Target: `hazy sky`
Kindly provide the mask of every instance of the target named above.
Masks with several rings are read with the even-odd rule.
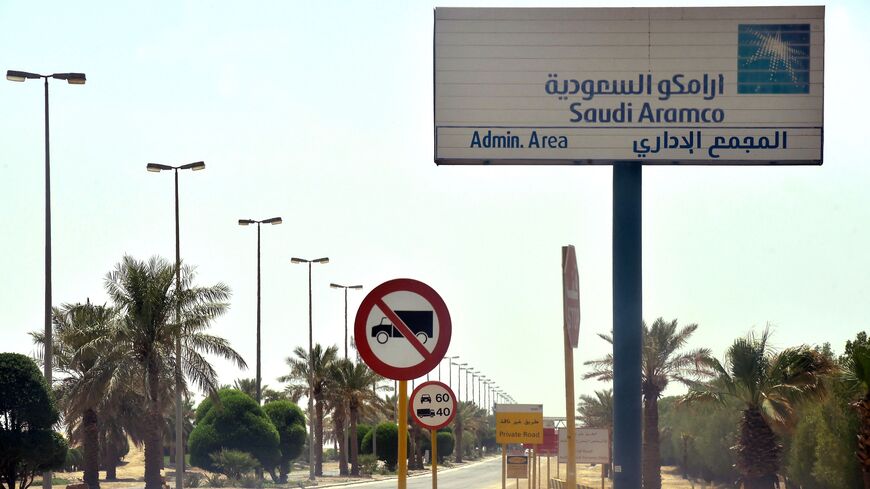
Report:
[[[419,1],[339,2],[0,2],[0,68],[42,72],[82,71],[89,77],[84,87],[51,81],[54,302],[105,301],[104,276],[125,255],[174,257],[172,175],[146,173],[145,162],[179,164],[204,159],[206,171],[181,174],[181,246],[183,260],[197,266],[201,285],[223,281],[233,288],[232,309],[215,323],[213,332],[229,339],[253,367],[245,373],[218,361],[221,382],[255,375],[256,230],[237,226],[237,219],[283,216],[284,225],[263,228],[263,378],[273,388],[293,347],[308,344],[307,270],[289,258],[329,256],[330,264],[314,266],[314,341],[339,345],[343,335],[343,296],[329,282],[364,284],[363,292],[350,291],[350,321],[365,293],[383,281],[398,277],[417,278],[436,288],[449,306],[455,328],[450,351],[500,384],[520,402],[543,403],[547,416],[564,415],[560,246],[575,244],[581,280],[582,324],[575,369],[579,394],[608,386],[582,379],[583,361],[604,356],[608,345],[594,335],[611,330],[611,167],[438,167],[433,163],[432,72],[433,6],[543,6],[537,2],[454,0],[446,4]],[[690,346],[710,346],[719,358],[733,339],[771,322],[776,346],[830,342],[837,351],[868,323],[870,284],[870,169],[867,164],[867,95],[870,6],[859,0],[826,3],[825,152],[822,167],[646,167],[643,171],[644,315],[700,324]],[[33,352],[29,331],[43,328],[43,106],[41,82],[1,83],[0,90],[0,204],[3,208],[0,244],[0,335],[3,351]],[[663,6],[677,2],[561,2],[546,6]],[[765,4],[819,4],[769,1]],[[678,5],[710,5],[688,0]]]

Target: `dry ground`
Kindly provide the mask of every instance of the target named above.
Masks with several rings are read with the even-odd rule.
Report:
[[[120,489],[144,486],[144,451],[132,445],[130,451],[125,458],[125,464],[117,468],[118,481],[110,482],[101,479],[101,489]],[[726,486],[705,486],[682,479],[676,467],[662,467],[663,489],[703,489],[713,489]],[[600,466],[585,466],[578,466],[578,482],[595,489],[601,488]],[[375,480],[393,477],[375,474],[372,478],[356,478],[333,476],[318,477],[318,487],[364,480]],[[294,468],[289,477],[288,487],[298,487],[299,482],[307,480],[307,468]],[[561,465],[557,468],[555,457],[550,459],[550,475],[553,479],[559,476],[564,479],[565,465]],[[81,481],[82,472],[56,473],[55,477],[67,479],[75,483]],[[324,462],[324,473],[338,473],[337,462]],[[547,460],[542,458],[540,479],[545,482],[547,474]],[[174,469],[168,468],[163,471],[168,480],[174,480]],[[509,481],[507,485],[508,489],[517,488],[516,481]],[[518,489],[527,489],[527,481],[521,480]],[[605,480],[604,489],[612,488],[610,480]],[[198,469],[192,467],[191,471],[205,473]],[[412,471],[411,475],[428,471]],[[65,486],[54,486],[54,489],[64,489]]]

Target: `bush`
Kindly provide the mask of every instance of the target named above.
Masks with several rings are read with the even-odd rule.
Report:
[[[261,480],[254,476],[249,474],[243,476],[237,480],[237,485],[242,488],[249,489],[262,488],[263,484]]]
[[[438,462],[442,463],[445,458],[453,454],[455,446],[455,438],[452,432],[443,432],[439,431],[436,436],[437,442]]]
[[[0,423],[0,467],[4,467],[0,475],[0,484],[8,488],[27,488],[37,473],[64,468],[68,447],[64,438],[51,429],[58,420],[59,414],[44,378],[34,361],[24,355],[13,353],[0,353],[0,419],[15,420],[15,423]]]
[[[222,478],[221,474],[215,474],[206,476],[206,482],[205,487],[216,488],[221,488],[227,486],[227,479]]]
[[[210,457],[212,464],[218,472],[226,475],[228,479],[235,480],[240,480],[242,476],[251,472],[260,467],[259,463],[251,454],[237,450],[231,450],[223,449],[218,452],[212,453]]]
[[[68,472],[75,472],[80,470],[83,465],[83,454],[81,448],[69,448],[66,455],[64,464],[63,471]]]
[[[377,469],[378,461],[376,457],[372,454],[368,454],[364,455],[359,455],[358,460],[360,470],[362,475],[365,475],[369,476],[375,473]]]
[[[363,440],[365,437],[372,429],[371,425],[360,423],[357,426],[357,433],[358,453],[362,453]]]
[[[206,477],[203,474],[195,472],[185,472],[183,479],[183,486],[191,488],[205,487],[204,482],[206,481]]]
[[[268,469],[275,483],[286,483],[293,461],[301,455],[307,438],[305,417],[301,409],[295,403],[285,400],[281,400],[268,403],[263,406],[263,410],[269,418],[279,433],[279,443],[280,457],[277,466],[278,472],[277,477],[273,466]]]
[[[394,471],[398,460],[398,428],[395,423],[385,422],[376,426],[376,432],[377,458],[385,462],[386,466],[389,471]],[[372,430],[365,435],[362,444],[362,453],[366,453],[370,454],[372,451]]]
[[[190,464],[212,472],[218,471],[210,455],[223,449],[247,452],[267,469],[273,468],[280,462],[281,454],[279,447],[280,438],[277,430],[268,417],[252,398],[240,391],[232,389],[223,389],[217,392],[221,404],[215,406],[211,398],[206,398],[197,409],[197,423],[189,438]]]

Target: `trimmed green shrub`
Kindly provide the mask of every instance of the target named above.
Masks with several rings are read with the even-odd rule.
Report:
[[[34,361],[26,356],[14,353],[0,353],[0,418],[8,421],[0,424],[0,486],[23,489],[29,486],[35,475],[44,471],[64,468],[68,447],[64,438],[52,429],[60,416],[44,378]]]
[[[190,463],[193,465],[212,472],[219,471],[212,461],[210,455],[223,449],[244,451],[249,453],[264,467],[268,470],[272,469],[280,462],[281,454],[279,447],[280,439],[278,431],[257,403],[241,391],[232,389],[223,389],[217,392],[221,405],[215,405],[211,398],[206,398],[196,410],[197,423],[189,438]]]
[[[389,471],[394,471],[398,460],[398,428],[395,423],[385,422],[377,425],[376,432],[377,458],[385,462],[386,466]],[[366,453],[370,454],[372,451],[372,430],[365,435],[362,444],[362,453]]]
[[[436,436],[437,437],[438,459],[439,463],[443,462],[445,458],[453,454],[455,446],[455,438],[452,432],[443,432],[439,431]]]
[[[372,429],[371,425],[361,423],[357,425],[357,435],[358,449],[358,453],[363,453],[362,450],[363,440],[368,432]]]
[[[307,437],[305,417],[300,407],[291,401],[283,400],[268,402],[263,406],[263,410],[269,418],[279,433],[279,443],[280,457],[277,465],[268,470],[275,483],[286,483],[293,461],[302,454]],[[277,467],[278,474],[274,473]]]

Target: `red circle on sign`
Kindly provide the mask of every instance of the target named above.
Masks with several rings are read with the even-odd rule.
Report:
[[[425,428],[436,430],[440,429],[451,423],[456,415],[457,405],[456,397],[451,388],[442,382],[436,381],[428,381],[421,384],[415,388],[410,397],[409,408],[412,419],[418,424]],[[431,425],[424,422],[417,414],[414,401],[422,389],[433,385],[439,386],[449,394],[452,403],[451,412],[446,421],[436,425]]]
[[[436,291],[424,283],[416,280],[403,278],[388,281],[374,288],[363,300],[357,312],[354,325],[354,331],[358,352],[365,363],[377,373],[387,378],[398,380],[409,380],[418,378],[429,372],[438,365],[445,355],[449,345],[451,337],[452,326],[448,310],[443,300]],[[431,305],[438,320],[438,337],[435,345],[431,352],[426,349],[426,354],[421,353],[423,360],[417,364],[405,367],[392,365],[380,359],[371,348],[367,337],[368,331],[366,322],[372,310],[376,306],[386,313],[379,303],[383,305],[383,298],[389,294],[402,291],[411,292],[420,296]],[[407,341],[418,344],[418,350],[424,348],[413,335]]]

